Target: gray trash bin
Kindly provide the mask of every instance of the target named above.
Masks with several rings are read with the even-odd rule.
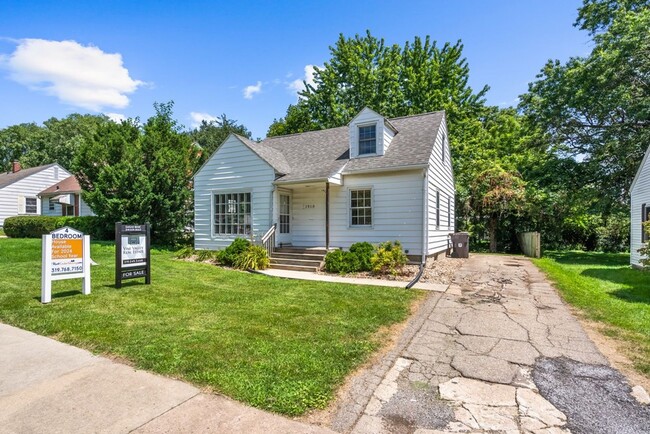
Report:
[[[451,258],[469,258],[469,233],[465,232],[458,232],[450,235],[452,244],[452,251]]]

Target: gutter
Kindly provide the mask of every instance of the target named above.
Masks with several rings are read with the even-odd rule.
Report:
[[[418,282],[422,275],[424,271],[426,264],[426,250],[428,239],[428,172],[429,171],[425,170],[423,180],[423,227],[422,252],[421,262],[418,273],[412,281],[407,284],[406,289],[410,289]]]

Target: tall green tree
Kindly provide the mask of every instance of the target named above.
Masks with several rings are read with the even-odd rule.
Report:
[[[201,163],[210,157],[214,152],[228,136],[231,133],[240,135],[250,139],[252,136],[251,132],[242,124],[239,124],[236,120],[230,119],[223,113],[216,121],[207,121],[203,120],[199,126],[188,133],[192,140],[200,146],[202,151]]]
[[[520,108],[534,125],[546,134],[549,152],[562,158],[573,159],[581,164],[580,176],[572,180],[572,185],[589,190],[598,197],[601,210],[607,214],[627,206],[629,187],[650,140],[650,1],[585,0],[579,12],[576,24],[593,35],[594,48],[588,57],[574,57],[567,62],[550,61],[544,66],[536,81],[530,84],[528,93],[522,96]]]
[[[117,124],[110,122],[102,125],[92,138],[80,147],[75,160],[75,170],[83,191],[83,197],[90,207],[110,225],[118,221],[129,223],[151,222],[152,226],[152,236],[157,243],[172,243],[192,221],[192,198],[191,181],[200,153],[188,135],[183,133],[173,115],[173,102],[160,104],[154,104],[156,114],[141,127],[136,119]]]

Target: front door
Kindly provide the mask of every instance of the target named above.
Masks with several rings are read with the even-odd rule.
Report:
[[[292,227],[291,218],[291,197],[290,193],[279,193],[279,220],[277,242],[279,244],[291,244],[291,225]]]

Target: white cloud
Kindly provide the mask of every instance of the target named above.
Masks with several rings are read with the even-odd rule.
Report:
[[[104,113],[110,120],[116,123],[121,123],[121,122],[126,120],[127,119],[125,115],[124,114],[116,113]]]
[[[245,88],[243,92],[245,100],[246,99],[252,99],[254,95],[261,92],[262,88],[262,83],[263,82],[259,81],[254,85],[250,85]]]
[[[304,77],[300,79],[297,79],[288,84],[288,88],[294,92],[298,93],[305,90],[305,82],[313,87],[317,87],[314,80],[315,68],[318,66],[308,64],[304,68]]]
[[[94,46],[84,46],[74,41],[54,41],[39,39],[22,39],[17,42],[16,51],[0,60],[0,65],[10,72],[9,78],[34,90],[41,91],[73,106],[99,112],[105,107],[124,108],[129,104],[128,94],[133,93],[143,82],[130,77],[129,72],[123,65],[122,56],[118,53],[106,53]]]
[[[219,118],[208,113],[198,112],[190,112],[191,126],[193,128],[197,128],[201,125],[202,121],[211,122],[218,122]]]

